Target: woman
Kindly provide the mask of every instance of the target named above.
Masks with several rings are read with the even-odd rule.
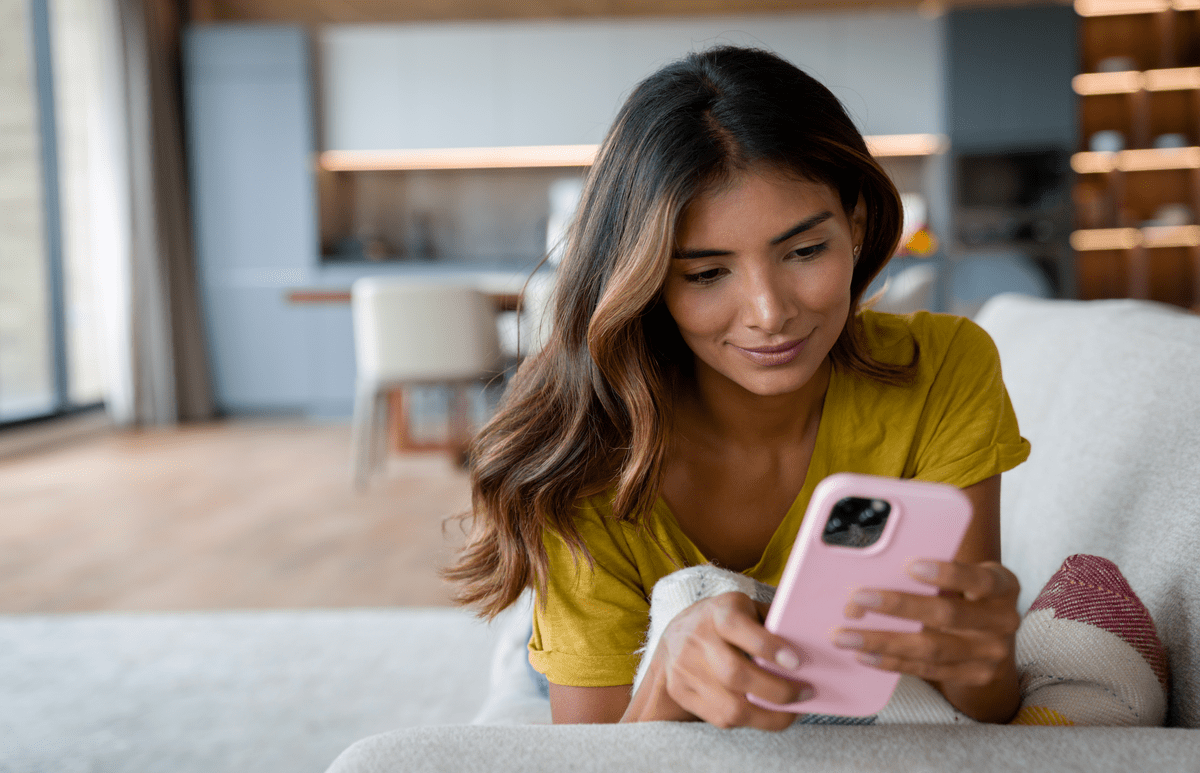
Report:
[[[875,667],[925,677],[957,708],[981,721],[1008,721],[1019,704],[1013,654],[1018,582],[999,562],[999,475],[1028,456],[999,374],[997,354],[987,335],[967,320],[925,313],[906,318],[859,310],[861,295],[895,250],[902,225],[898,194],[834,96],[791,64],[763,51],[725,47],[691,55],[639,83],[621,110],[591,170],[560,270],[550,341],[517,374],[499,414],[480,433],[471,452],[474,524],[465,553],[447,575],[460,583],[460,600],[494,616],[529,586],[537,590],[529,662],[547,677],[555,723],[701,719],[720,725],[783,729],[795,718],[748,703],[747,692],[779,704],[799,700],[810,688],[764,671],[748,655],[794,666],[799,655],[761,626],[764,609],[736,593],[692,604],[667,627],[636,694],[630,695],[653,584],[676,568],[710,562],[777,585],[814,485],[831,472],[849,471],[941,481],[962,487],[974,505],[974,520],[954,563],[917,562],[911,571],[941,590],[935,598],[866,588],[846,609],[851,620],[869,609],[924,622],[916,635],[841,629],[835,640]]]

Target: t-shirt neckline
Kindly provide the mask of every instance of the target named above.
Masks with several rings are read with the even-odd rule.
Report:
[[[833,412],[831,405],[841,390],[835,388],[835,383],[840,380],[838,367],[831,366],[830,375],[822,405],[816,439],[802,486],[755,564],[740,572],[747,576],[761,580],[765,570],[776,555],[780,556],[780,572],[783,562],[789,554],[816,484],[826,476],[830,458],[826,450],[829,443],[828,435],[832,430],[827,419]],[[662,516],[665,524],[681,542],[705,562],[712,562],[685,533],[670,507],[660,494],[656,499],[655,508]]]

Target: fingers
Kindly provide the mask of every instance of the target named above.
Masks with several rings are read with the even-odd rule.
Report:
[[[787,670],[795,669],[800,663],[800,657],[786,640],[766,630],[761,623],[764,614],[761,609],[761,604],[740,593],[731,593],[716,597],[717,602],[714,606],[713,621],[717,632],[722,639],[748,655],[773,662]]]
[[[948,562],[918,561],[910,569],[913,575],[943,590],[943,595],[934,596],[873,589],[861,589],[853,593],[845,610],[845,617],[858,620],[868,611],[914,620],[936,628],[952,630],[981,630],[1003,635],[1014,634],[1020,622],[1015,604],[1020,584],[1012,573],[999,564],[992,562],[977,565]]]
[[[883,631],[864,631],[844,629],[835,633],[834,642],[839,647],[859,650],[858,661],[885,670],[911,674],[932,681],[954,682],[977,686],[987,684],[1000,672],[1011,651],[1011,646],[1006,640],[994,637],[966,634],[956,634],[927,629],[919,633],[905,634]]]
[[[909,573],[914,578],[934,585],[944,590],[955,591],[972,601],[995,597],[1016,598],[1020,589],[1019,581],[1013,573],[997,562],[986,562],[975,564],[918,560],[909,565]]]
[[[853,593],[844,613],[851,619],[859,619],[868,611],[920,622],[923,630],[913,633],[843,629],[835,633],[834,642],[838,647],[859,650],[858,661],[881,669],[911,674],[930,681],[982,686],[995,680],[1012,658],[1015,633],[1021,621],[1015,607],[1020,584],[1011,572],[996,562],[970,564],[954,562],[916,561],[908,569],[913,577],[941,589],[937,596],[864,588]]]
[[[796,718],[793,713],[772,711],[750,703],[745,696],[750,693],[777,704],[792,703],[811,695],[811,688],[763,669],[747,656],[756,656],[775,662],[798,664],[799,659],[787,642],[763,629],[756,603],[743,594],[733,593],[708,599],[695,605],[673,621],[660,644],[668,644],[667,690],[673,700],[690,713],[720,727],[748,726],[768,730],[784,729]]]

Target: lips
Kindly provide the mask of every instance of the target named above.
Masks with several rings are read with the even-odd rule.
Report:
[[[769,347],[747,348],[734,345],[734,347],[755,363],[762,366],[780,366],[791,362],[802,352],[808,339],[804,338],[799,340]]]

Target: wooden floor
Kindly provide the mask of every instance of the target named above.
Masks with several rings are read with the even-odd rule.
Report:
[[[224,423],[167,431],[110,434],[39,453],[0,461],[0,613],[27,613],[105,610],[181,610],[416,605],[449,604],[449,589],[437,575],[461,540],[461,530],[451,524],[443,530],[445,518],[468,508],[467,476],[445,456],[434,454],[393,457],[365,495],[353,491],[349,470],[350,436],[348,426],[268,423]]]

